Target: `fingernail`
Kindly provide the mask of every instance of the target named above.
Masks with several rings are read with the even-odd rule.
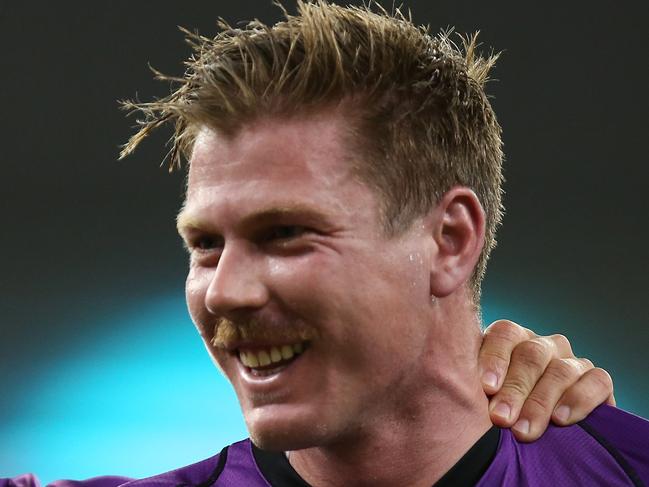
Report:
[[[498,377],[495,373],[488,371],[483,374],[482,379],[483,383],[493,388],[496,388],[498,383]]]
[[[554,414],[556,418],[563,422],[566,422],[570,416],[570,409],[567,405],[563,405],[556,408]]]
[[[511,408],[507,403],[501,402],[500,402],[493,408],[493,412],[498,416],[502,417],[504,419],[509,419],[509,418],[511,414]]]
[[[513,429],[523,434],[528,434],[530,430],[530,422],[526,419],[521,419],[517,421],[513,427]]]

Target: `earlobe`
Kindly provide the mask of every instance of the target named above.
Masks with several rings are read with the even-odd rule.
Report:
[[[471,189],[464,187],[454,187],[445,194],[431,214],[431,229],[436,251],[431,260],[430,291],[432,296],[443,297],[452,293],[469,280],[484,246],[485,216],[484,211],[476,195]]]

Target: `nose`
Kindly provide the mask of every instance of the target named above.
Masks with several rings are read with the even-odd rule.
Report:
[[[205,297],[205,307],[211,313],[218,316],[227,316],[238,311],[257,309],[263,306],[268,300],[269,293],[263,279],[263,263],[258,256],[248,250],[244,244],[239,245],[235,243],[225,246],[210,282]]]

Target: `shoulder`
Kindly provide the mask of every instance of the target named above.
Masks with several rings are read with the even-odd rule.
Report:
[[[269,487],[268,483],[261,474],[254,459],[251,441],[246,439],[223,448],[219,454],[204,461],[162,474],[126,483],[119,487],[147,487],[151,486],[160,487],[214,487],[235,486],[258,487]]]
[[[101,476],[83,480],[57,480],[47,485],[47,487],[118,487],[131,481],[131,478],[119,476]],[[27,474],[16,477],[10,478],[0,478],[0,487],[40,487],[40,483],[37,477],[31,474]]]
[[[637,477],[649,485],[649,421],[626,411],[606,405],[599,407],[583,421],[578,424],[617,460],[632,477],[634,473]]]
[[[250,439],[246,439],[223,448],[220,453],[202,461],[164,473],[150,477],[137,480],[123,477],[105,476],[78,481],[74,480],[61,480],[51,483],[46,487],[139,487],[150,486],[163,487],[167,486],[180,487],[184,486],[201,487],[208,487],[226,485],[246,485],[252,487],[258,484],[246,482],[250,478],[254,478],[257,473],[257,469],[252,455]],[[37,477],[27,474],[9,479],[0,479],[0,487],[40,487]],[[242,481],[237,483],[239,476]],[[263,483],[258,485],[268,486]],[[235,481],[227,480],[231,478]]]
[[[537,486],[554,484],[565,486],[598,485],[638,486],[649,485],[649,421],[621,410],[605,405],[598,408],[582,422],[568,427],[557,427],[552,424],[540,439],[532,443],[519,443],[509,430],[502,430],[498,450],[491,465],[478,485],[522,485]]]
[[[199,462],[167,472],[150,477],[131,481],[119,487],[140,487],[154,485],[161,487],[164,486],[210,486],[214,484],[222,472],[228,455],[228,450],[234,447],[240,443],[244,443],[249,440],[242,441],[223,448],[219,454]]]

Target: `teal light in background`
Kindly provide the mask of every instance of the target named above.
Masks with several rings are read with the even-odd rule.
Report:
[[[247,436],[235,396],[229,384],[212,364],[188,315],[182,295],[163,298],[141,305],[122,316],[84,324],[94,330],[91,341],[73,344],[65,355],[27,382],[13,399],[21,402],[13,409],[19,413],[0,424],[0,477],[30,472],[36,474],[44,484],[58,478],[78,479],[107,474],[142,478],[190,464],[217,454],[223,446]]]

